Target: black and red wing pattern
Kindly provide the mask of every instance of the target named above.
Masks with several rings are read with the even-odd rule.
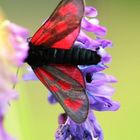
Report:
[[[47,65],[49,66],[44,66],[37,68],[33,69],[35,73],[40,80],[54,95],[60,104],[61,104],[65,111],[71,119],[78,123],[84,122],[87,117],[89,106],[88,98],[84,89],[84,80],[82,75],[79,69],[73,66],[67,65],[69,66],[59,65]]]
[[[32,38],[31,41],[32,44],[36,46],[41,45],[46,46],[44,47],[58,48],[67,49],[71,48],[79,33],[81,20],[84,14],[84,0],[62,0],[56,8],[55,10],[49,18],[39,29]]]
[[[45,65],[41,67],[33,68],[34,71],[37,76],[40,80],[54,95],[58,101],[62,106],[66,112],[75,122],[80,123],[84,121],[87,117],[88,112],[89,108],[89,103],[88,98],[84,89],[85,87],[84,80],[82,75],[80,71],[77,67],[68,65],[57,65],[53,64],[51,65]],[[78,35],[79,34],[81,21],[84,14],[84,0],[62,0],[57,7],[53,13],[49,18],[39,29],[31,39],[31,43],[35,46],[40,46],[55,48],[70,49],[72,46]]]

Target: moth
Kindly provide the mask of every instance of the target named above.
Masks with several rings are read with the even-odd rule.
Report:
[[[87,117],[89,109],[89,101],[85,89],[85,78],[82,74],[77,65],[87,65],[96,64],[100,61],[100,57],[96,51],[87,50],[73,45],[80,31],[81,25],[81,21],[84,15],[84,0],[62,0],[48,19],[38,30],[33,36],[29,42],[29,49],[28,56],[25,60],[31,67],[38,78],[51,92],[55,97],[70,118],[77,123],[81,123],[85,121]]]

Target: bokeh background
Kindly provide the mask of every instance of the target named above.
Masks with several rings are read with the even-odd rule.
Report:
[[[99,13],[99,17],[101,24],[108,28],[108,33],[106,38],[112,40],[114,44],[114,48],[109,48],[108,50],[113,57],[113,61],[109,65],[109,69],[104,72],[116,76],[119,82],[114,85],[116,92],[113,98],[121,103],[121,108],[116,112],[95,112],[97,118],[104,132],[105,140],[139,140],[140,138],[140,80],[140,22],[140,0],[86,0],[87,5],[92,5],[96,7]],[[5,125],[8,131],[19,140],[53,140],[55,131],[57,127],[57,117],[59,113],[63,111],[59,105],[50,106],[47,100],[47,91],[44,87],[40,82],[25,82],[21,79],[22,75],[25,71],[25,67],[21,68],[19,73],[20,81],[16,86],[16,88],[20,94],[20,98],[18,101],[11,103],[9,111],[7,115]],[[0,6],[3,10],[7,18],[12,21],[29,29],[31,37],[36,30],[37,30],[42,23],[51,13],[56,6],[59,1],[60,0],[0,0]]]

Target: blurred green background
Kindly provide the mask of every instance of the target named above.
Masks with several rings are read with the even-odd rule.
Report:
[[[113,61],[109,65],[109,69],[104,72],[114,75],[118,79],[118,83],[114,85],[116,92],[113,98],[121,103],[121,107],[119,111],[115,112],[95,112],[96,116],[104,132],[105,140],[140,140],[140,108],[140,72],[140,47],[139,43],[140,39],[140,1],[138,0],[86,0],[87,5],[92,5],[96,7],[98,11],[99,15],[100,23],[108,28],[108,33],[106,38],[112,40],[114,44],[114,48],[109,48],[108,50],[113,57]],[[57,127],[57,117],[59,113],[63,111],[59,105],[49,105],[47,101],[47,91],[44,87],[40,82],[25,82],[20,79],[20,83],[16,87],[16,88],[20,94],[20,100],[12,103],[8,112],[5,125],[7,129],[12,135],[17,137],[20,140],[53,140],[55,131]],[[0,5],[7,17],[9,19],[14,22],[27,28],[30,30],[30,37],[39,28],[42,23],[51,13],[56,6],[59,0],[35,0],[31,0],[27,1],[23,0],[1,0]],[[23,72],[25,68],[21,68],[20,71],[19,77],[21,77]]]

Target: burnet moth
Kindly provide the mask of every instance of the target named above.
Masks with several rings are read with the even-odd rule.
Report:
[[[84,15],[84,0],[62,0],[58,5],[52,14],[48,19],[39,29],[34,35],[29,42],[29,49],[28,56],[25,60],[31,67],[38,78],[51,92],[55,97],[70,118],[77,123],[81,123],[85,121],[87,117],[89,109],[89,101],[86,93],[85,86],[85,78],[77,66],[80,65],[87,65],[96,64],[100,61],[100,57],[96,51],[92,51],[78,47],[73,47],[76,39],[79,33],[81,26],[81,21]],[[91,77],[88,75],[88,80]]]

